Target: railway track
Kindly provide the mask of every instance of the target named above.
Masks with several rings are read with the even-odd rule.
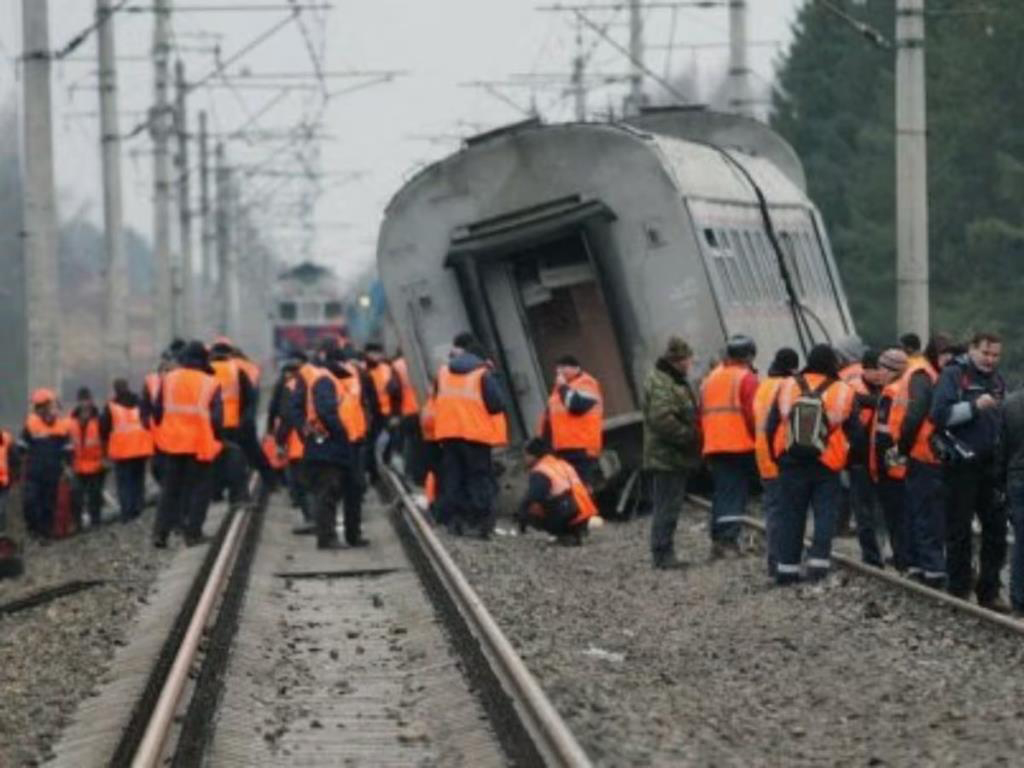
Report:
[[[367,512],[367,531],[374,545],[367,549],[326,554],[313,550],[311,539],[289,535],[294,513],[279,504],[263,504],[227,517],[193,583],[129,717],[95,703],[83,717],[121,729],[115,748],[103,753],[102,740],[63,739],[56,747],[55,765],[176,766],[277,764],[332,765],[407,765],[412,764],[589,766],[589,759],[430,528],[397,477],[389,477],[397,501],[389,510],[376,504]],[[118,699],[101,690],[96,702]]]

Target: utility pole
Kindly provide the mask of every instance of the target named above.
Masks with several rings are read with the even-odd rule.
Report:
[[[199,116],[200,191],[201,236],[201,290],[199,298],[203,306],[202,317],[204,325],[203,331],[210,332],[215,324],[211,308],[213,303],[214,293],[211,289],[213,285],[213,258],[215,246],[215,237],[210,205],[209,158],[207,115],[206,111],[200,111]]]
[[[577,51],[573,61],[571,84],[570,90],[574,98],[574,107],[575,119],[580,122],[585,122],[587,115],[587,107],[586,103],[587,93],[584,81],[586,63],[583,48],[581,22],[577,19],[576,43]]]
[[[175,66],[176,92],[176,105],[175,112],[178,146],[178,180],[180,239],[180,279],[181,293],[179,305],[180,332],[191,337],[199,327],[195,317],[195,278],[192,261],[192,234],[190,185],[188,117],[186,107],[186,85],[184,64],[179,58]]]
[[[128,273],[123,242],[123,214],[120,135],[118,109],[115,32],[110,0],[97,0],[96,5],[99,69],[100,122],[106,261],[105,331],[106,345],[105,365],[107,381],[130,374],[131,360],[127,321],[128,287]]]
[[[154,0],[154,41],[152,50],[154,69],[154,103],[151,122],[154,148],[154,256],[156,264],[156,280],[154,302],[156,343],[160,348],[180,333],[180,315],[176,314],[177,304],[176,276],[171,263],[170,238],[170,181],[168,147],[170,108],[168,96],[170,42],[169,35],[170,0]]]
[[[48,28],[48,0],[22,0],[24,63],[24,250],[26,276],[27,376],[29,388],[51,387],[59,391],[61,384],[60,335],[58,300],[57,227],[53,158],[50,74],[51,65]]]
[[[645,57],[643,21],[642,11],[643,7],[641,0],[630,0],[629,6],[630,14],[630,36],[629,55],[631,60],[630,77],[630,90],[624,110],[627,116],[639,114],[642,107],[646,105],[646,97],[644,93]]]
[[[927,127],[925,69],[925,0],[896,0],[896,110],[897,290],[897,320],[899,333],[915,332],[927,340],[929,332],[929,266],[927,168]]]
[[[216,192],[217,200],[216,223],[217,256],[219,276],[217,302],[220,309],[218,320],[220,332],[230,335],[236,333],[237,275],[234,265],[232,230],[230,218],[234,195],[231,169],[227,167],[223,142],[218,142],[216,149]]]
[[[728,90],[730,111],[749,117],[754,117],[749,78],[750,72],[748,61],[748,31],[747,0],[730,0],[729,6],[730,50],[730,62],[728,74],[729,85]]]

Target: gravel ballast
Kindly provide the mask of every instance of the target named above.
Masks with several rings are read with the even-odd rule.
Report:
[[[650,520],[608,526],[582,548],[552,547],[541,534],[498,537],[488,543],[445,536],[446,545],[595,762],[605,766],[636,765],[1018,765],[1024,748],[1024,645],[1020,638],[866,577],[838,572],[823,584],[781,589],[770,584],[760,556],[709,563],[703,511],[691,510],[683,517],[677,537],[678,553],[694,565],[685,572],[652,572],[646,547]]]
[[[0,618],[0,766],[36,766],[48,758],[53,743],[81,700],[88,696],[109,664],[116,646],[124,644],[132,621],[161,568],[173,555],[173,550],[155,551],[150,544],[152,512],[129,524],[113,523],[43,547],[29,542],[25,552],[26,573],[20,579],[0,581],[0,604],[72,580],[108,579],[105,584]]]

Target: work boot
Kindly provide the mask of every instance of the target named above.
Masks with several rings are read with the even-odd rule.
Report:
[[[660,557],[656,557],[653,562],[653,568],[656,570],[683,570],[689,567],[689,563],[685,561],[678,559],[674,553]]]
[[[371,544],[369,540],[360,535],[360,536],[346,540],[347,546],[354,548],[362,548],[367,547]]]
[[[319,539],[317,543],[317,549],[322,550],[335,551],[345,549],[341,542],[336,536],[332,538],[324,539]]]
[[[993,612],[1005,615],[1011,613],[1011,606],[1001,597],[997,595],[990,598],[983,599],[979,598],[978,601],[979,606]]]
[[[297,526],[293,527],[291,531],[293,535],[313,535],[316,533],[316,529],[314,525],[310,523],[304,523]]]
[[[185,546],[190,548],[204,544],[209,543],[210,537],[200,532],[201,533],[186,533],[184,537]]]

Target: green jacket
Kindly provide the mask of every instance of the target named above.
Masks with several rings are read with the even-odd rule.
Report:
[[[644,449],[643,464],[645,470],[672,471],[692,470],[699,467],[701,462],[698,408],[697,399],[688,381],[664,359],[660,359],[647,379],[644,389]]]

